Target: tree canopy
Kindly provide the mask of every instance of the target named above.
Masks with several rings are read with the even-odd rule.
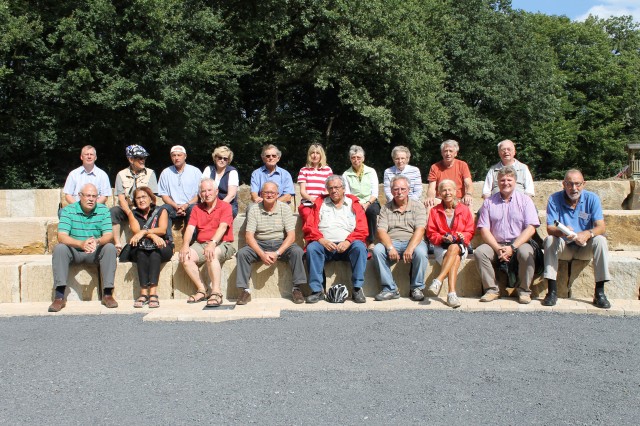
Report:
[[[152,154],[148,165],[158,171],[169,165],[169,146],[183,144],[189,152],[188,162],[202,168],[211,162],[211,150],[224,143],[232,149],[242,182],[248,182],[250,171],[260,164],[260,146],[272,142],[284,152],[280,165],[294,173],[305,163],[307,146],[320,141],[327,148],[330,166],[338,173],[348,168],[347,148],[354,143],[366,149],[366,162],[380,172],[391,164],[391,147],[403,144],[412,150],[412,163],[426,172],[430,164],[440,159],[440,142],[450,138],[460,141],[460,157],[469,163],[475,179],[481,179],[497,158],[496,143],[506,138],[516,141],[519,159],[528,164],[536,179],[559,178],[567,168],[581,168],[588,179],[614,176],[626,163],[625,145],[640,140],[640,30],[630,17],[600,19],[592,17],[583,22],[512,9],[509,0],[261,0],[75,0],[46,1],[0,0],[0,159],[5,166],[0,188],[60,187],[69,171],[78,165],[80,147],[89,144],[97,148],[100,166],[113,178],[125,166],[124,147],[140,143]]]

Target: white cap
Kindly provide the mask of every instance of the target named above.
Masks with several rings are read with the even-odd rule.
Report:
[[[171,148],[170,153],[178,152],[181,153],[187,154],[186,150],[183,146],[179,145],[176,145]]]

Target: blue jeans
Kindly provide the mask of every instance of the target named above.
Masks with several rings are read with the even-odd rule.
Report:
[[[382,243],[377,243],[373,251],[373,257],[374,263],[379,274],[382,290],[394,291],[398,289],[393,277],[390,267],[391,263],[386,249]],[[425,242],[422,240],[414,250],[411,265],[411,279],[410,283],[411,289],[417,288],[421,289],[425,287],[424,282],[425,275],[428,265],[428,250]],[[393,245],[401,258],[408,245],[409,241],[392,240]]]
[[[362,241],[357,240],[353,242],[345,252],[341,253],[326,250],[319,242],[314,241],[307,245],[307,261],[309,268],[309,286],[313,292],[318,292],[323,291],[323,275],[325,262],[334,260],[345,261],[349,261],[352,269],[352,284],[354,289],[358,289],[362,287],[364,283],[364,275],[366,267],[367,255],[367,249],[365,245]]]

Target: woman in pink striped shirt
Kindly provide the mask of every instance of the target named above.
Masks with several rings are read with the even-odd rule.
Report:
[[[317,143],[312,143],[308,149],[307,162],[306,166],[300,169],[297,180],[300,187],[300,192],[302,200],[298,208],[299,213],[304,223],[311,210],[310,207],[316,198],[320,195],[326,194],[325,182],[328,177],[333,174],[332,170],[327,164],[325,151],[321,144]]]

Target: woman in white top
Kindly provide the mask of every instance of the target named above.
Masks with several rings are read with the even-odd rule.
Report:
[[[233,152],[226,146],[221,146],[214,149],[212,156],[214,164],[206,167],[203,172],[202,179],[209,178],[213,179],[218,185],[218,198],[230,204],[232,207],[233,218],[237,216],[238,210],[237,193],[239,185],[239,177],[237,169],[229,165],[233,158]]]

